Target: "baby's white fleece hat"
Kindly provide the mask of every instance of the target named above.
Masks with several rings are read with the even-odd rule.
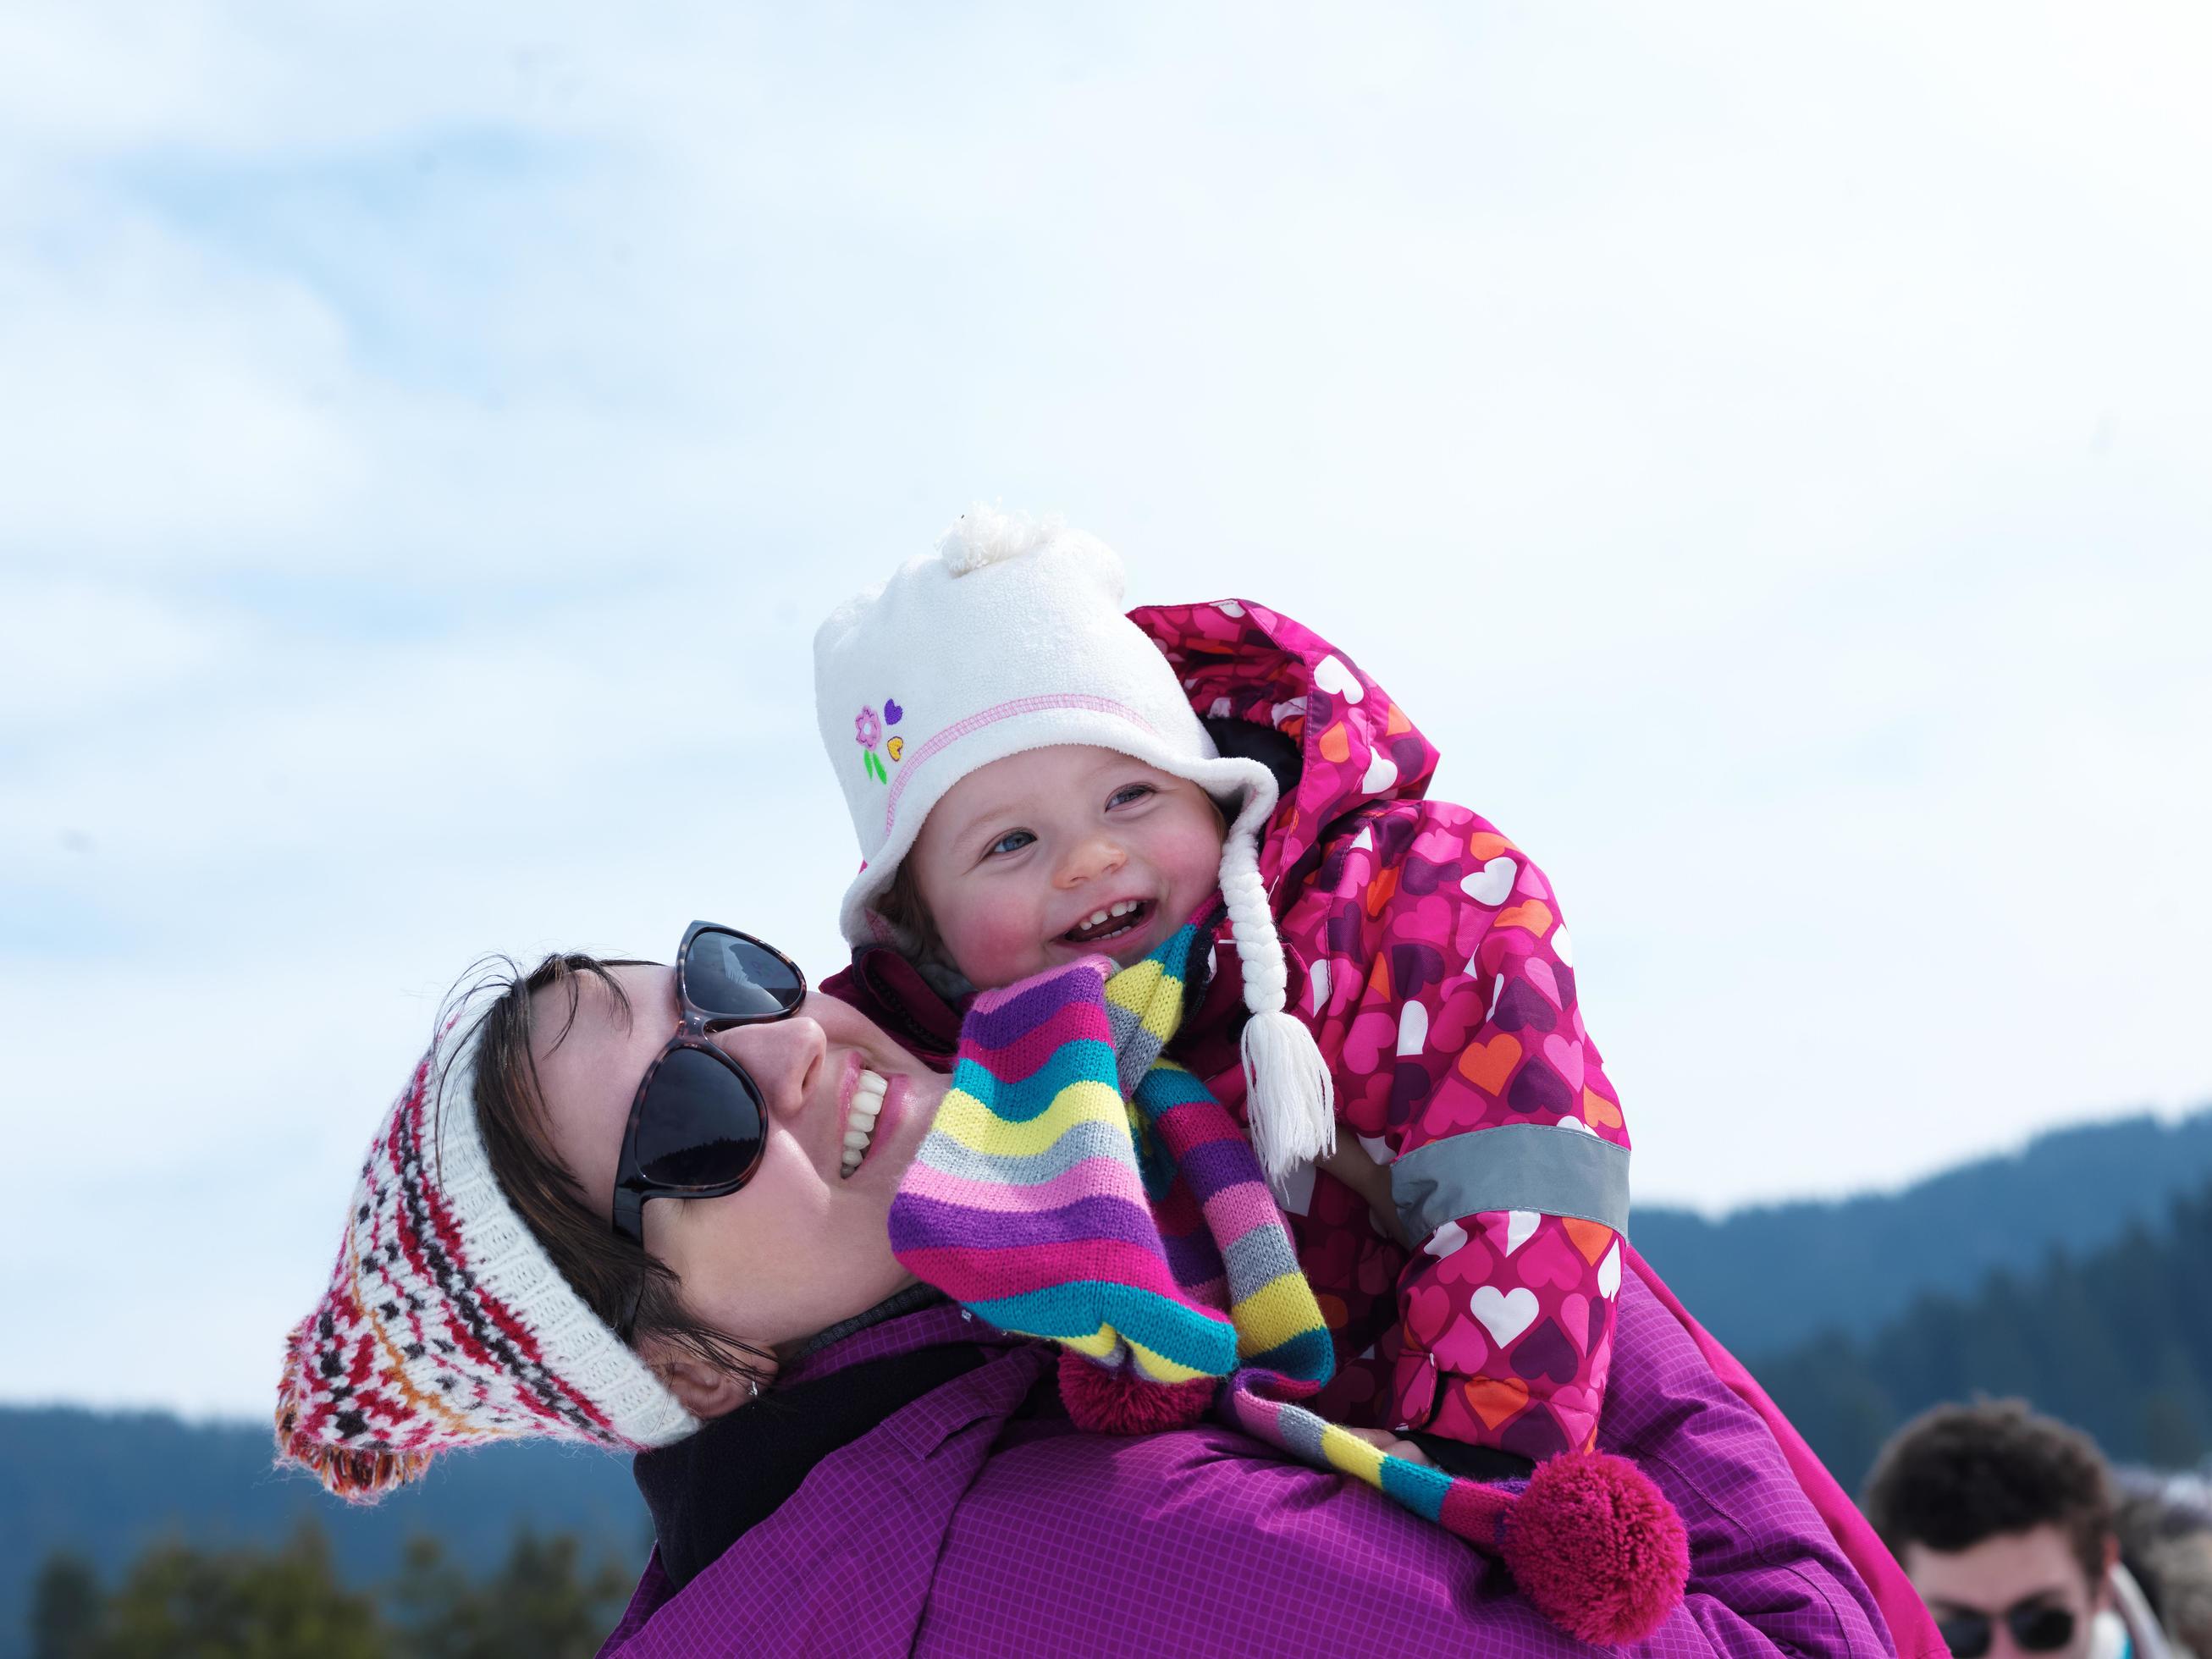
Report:
[[[1264,1166],[1278,1177],[1334,1146],[1331,1083],[1311,1034],[1285,1010],[1287,966],[1256,861],[1259,834],[1278,801],[1275,778],[1260,762],[1220,756],[1159,648],[1123,614],[1124,574],[1118,557],[1101,542],[1053,517],[1037,520],[978,505],[954,522],[936,549],[836,609],[815,640],[817,711],[823,743],[847,799],[865,860],[841,906],[840,926],[849,944],[888,943],[913,955],[915,944],[876,908],[932,808],[962,777],[1005,756],[1054,744],[1089,744],[1123,752],[1239,805],[1224,841],[1219,882],[1241,961],[1249,1021],[1242,1040],[1250,1131]]]

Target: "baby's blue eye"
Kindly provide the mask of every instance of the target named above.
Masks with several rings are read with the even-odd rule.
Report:
[[[988,850],[987,856],[1016,852],[1036,838],[1030,832],[1024,830],[1014,830],[997,840]]]
[[[1108,804],[1110,807],[1145,798],[1157,793],[1153,787],[1147,784],[1134,784],[1119,790],[1110,798]]]

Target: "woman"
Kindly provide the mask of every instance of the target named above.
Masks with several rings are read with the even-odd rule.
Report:
[[[1364,1489],[1211,1425],[1126,1440],[1075,1432],[1058,1403],[1050,1350],[989,1330],[910,1280],[888,1245],[890,1202],[928,1127],[945,1079],[849,1004],[805,989],[786,958],[733,931],[694,925],[672,968],[556,957],[448,1024],[372,1146],[330,1294],[295,1334],[279,1408],[280,1445],[348,1496],[372,1496],[447,1447],[533,1432],[633,1449],[661,1543],[608,1652],[1154,1654],[1583,1651],[1537,1615],[1488,1559]],[[1878,1607],[1754,1410],[1724,1382],[1663,1294],[1634,1276],[1622,1285],[1614,1393],[1601,1443],[1638,1460],[1676,1505],[1693,1540],[1688,1595],[1644,1650],[1675,1654],[1936,1652],[1886,1599]]]

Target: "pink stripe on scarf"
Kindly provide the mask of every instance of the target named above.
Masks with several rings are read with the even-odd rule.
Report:
[[[1034,1186],[1015,1186],[1001,1182],[979,1180],[944,1171],[916,1160],[902,1182],[902,1192],[972,1209],[1024,1213],[1048,1212],[1089,1197],[1129,1198],[1139,1184],[1135,1173],[1116,1159],[1100,1156],[1084,1160],[1048,1181]]]

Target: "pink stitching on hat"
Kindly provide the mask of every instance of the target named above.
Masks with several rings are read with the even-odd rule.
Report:
[[[977,713],[938,732],[908,756],[911,763],[902,766],[891,785],[887,800],[884,832],[888,839],[904,786],[936,753],[959,738],[999,720],[1032,712],[1058,708],[1075,708],[1117,715],[1132,722],[1156,738],[1159,735],[1154,727],[1137,712],[1112,700],[1080,694],[1065,694],[1015,699]]]

